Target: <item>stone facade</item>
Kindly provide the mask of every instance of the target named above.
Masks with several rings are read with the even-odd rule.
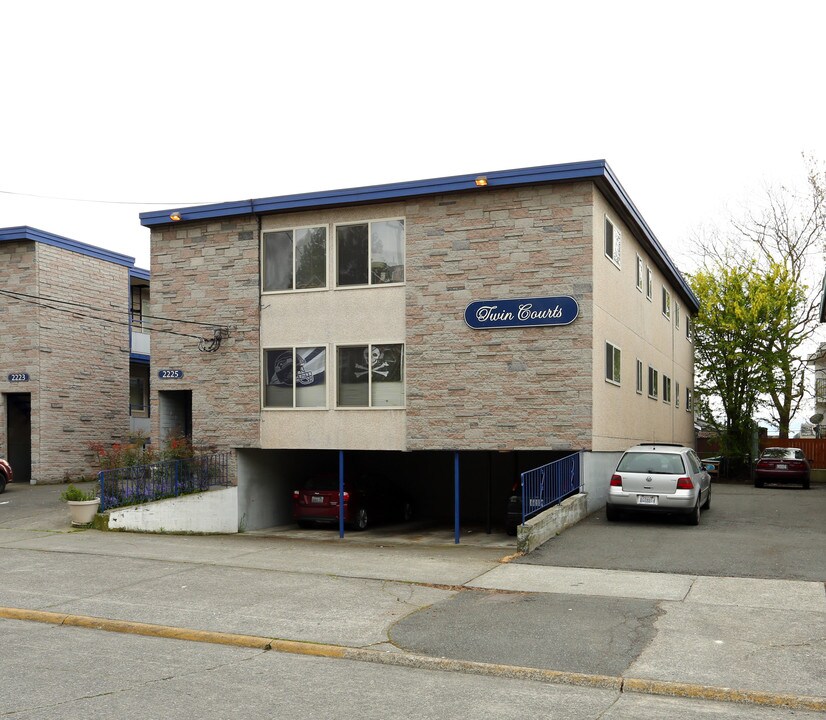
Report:
[[[257,218],[244,217],[226,221],[178,226],[172,225],[153,231],[151,241],[152,290],[149,313],[153,318],[152,360],[153,370],[150,406],[159,410],[152,415],[152,439],[163,441],[160,424],[164,406],[163,393],[169,391],[192,390],[192,441],[199,448],[258,447],[260,414],[259,349],[259,227]],[[229,327],[229,338],[223,339],[218,352],[200,352],[197,335],[211,339],[214,327]],[[182,379],[159,379],[157,369],[183,369]]]
[[[407,411],[408,449],[582,449],[590,446],[591,367],[592,219],[593,191],[591,183],[498,190],[428,198],[407,206]],[[464,307],[476,300],[571,295],[580,304],[580,317],[568,326],[479,330],[470,329],[463,320]]]
[[[0,298],[0,320],[3,330],[3,341],[0,345],[0,392],[7,393],[28,393],[31,397],[31,482],[52,483],[94,474],[97,469],[96,457],[88,443],[109,443],[127,440],[129,428],[129,392],[128,267],[52,245],[26,240],[0,244],[0,252],[8,270],[5,288],[41,298],[40,305],[4,297]],[[9,372],[28,372],[31,381],[11,384],[6,380]],[[8,443],[6,418],[2,421],[0,445],[5,449]]]

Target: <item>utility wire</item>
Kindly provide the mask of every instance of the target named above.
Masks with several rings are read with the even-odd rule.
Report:
[[[74,302],[57,298],[40,295],[33,295],[4,289],[0,289],[0,293],[16,297],[22,299],[26,298],[40,301],[60,303],[60,304],[90,310],[94,312],[106,312],[106,309],[83,303]],[[199,325],[210,329],[223,326],[219,323],[211,323],[196,321],[141,314],[141,318],[181,323]]]
[[[0,295],[4,295],[11,296],[20,301],[40,307],[70,314],[78,315],[84,318],[121,326],[131,327],[132,323],[126,321],[110,319],[110,318],[82,313],[72,309],[53,306],[42,300],[38,299],[29,299],[25,297],[15,297],[19,293],[13,293],[9,291],[0,290]],[[201,341],[205,340],[202,336],[168,330],[149,328],[150,332],[164,333],[184,337],[195,339]]]

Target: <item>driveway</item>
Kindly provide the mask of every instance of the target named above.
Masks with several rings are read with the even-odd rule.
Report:
[[[684,526],[679,519],[642,516],[633,516],[616,523],[606,522],[604,508],[515,562],[527,564],[656,572],[709,576],[801,580],[823,582],[826,578],[826,484],[814,482],[810,491],[796,487],[769,487],[758,489],[745,485],[714,483],[712,493],[711,510],[703,512],[699,527]]]

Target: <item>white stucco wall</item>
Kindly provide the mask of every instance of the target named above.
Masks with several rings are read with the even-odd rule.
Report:
[[[177,497],[137,506],[128,507],[111,511],[109,515],[109,528],[142,532],[217,533],[226,534],[237,533],[239,529],[238,502],[237,487],[231,487]]]
[[[601,194],[595,189],[594,233],[593,382],[593,451],[624,450],[636,443],[646,441],[678,442],[693,446],[693,413],[685,410],[685,388],[693,388],[693,344],[686,339],[685,324],[688,315],[685,302],[656,266],[652,258]],[[622,233],[622,256],[619,268],[604,253],[605,215]],[[605,342],[620,348],[622,357],[621,380],[619,385],[606,381]],[[658,398],[648,397],[648,366],[658,370]],[[671,318],[666,318],[662,311],[662,289],[664,285],[671,294]],[[636,359],[643,361],[643,393],[636,393]],[[636,287],[636,255],[643,259],[643,291]],[[671,378],[672,398],[670,404],[663,401],[663,376]],[[645,267],[651,268],[653,284],[651,301],[646,298]],[[675,323],[675,305],[680,306],[680,326]]]

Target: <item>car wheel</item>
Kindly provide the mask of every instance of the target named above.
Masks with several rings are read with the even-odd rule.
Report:
[[[806,479],[803,483],[802,485],[803,489],[810,489],[810,480],[808,479]],[[2,492],[1,488],[0,491],[1,492]]]
[[[313,526],[313,522],[312,521],[304,520],[298,520],[297,523],[299,527],[300,528],[305,529],[309,528]]]
[[[705,502],[702,504],[701,509],[704,510],[708,510],[710,509],[711,499],[711,488],[709,485],[707,496]]]
[[[620,517],[620,511],[615,507],[607,503],[606,508],[606,519],[611,522],[619,521]]]
[[[0,476],[0,494],[2,494],[5,490],[6,485],[6,481],[5,477]]]
[[[354,525],[353,523],[355,529],[361,531],[365,530],[368,526],[368,516],[366,507],[360,507],[356,513],[355,518]]]
[[[764,486],[764,481],[755,479],[754,483],[754,487],[757,488],[763,488]]]
[[[694,508],[691,512],[687,517],[686,521],[687,525],[696,526],[700,524],[701,507],[699,498]]]

